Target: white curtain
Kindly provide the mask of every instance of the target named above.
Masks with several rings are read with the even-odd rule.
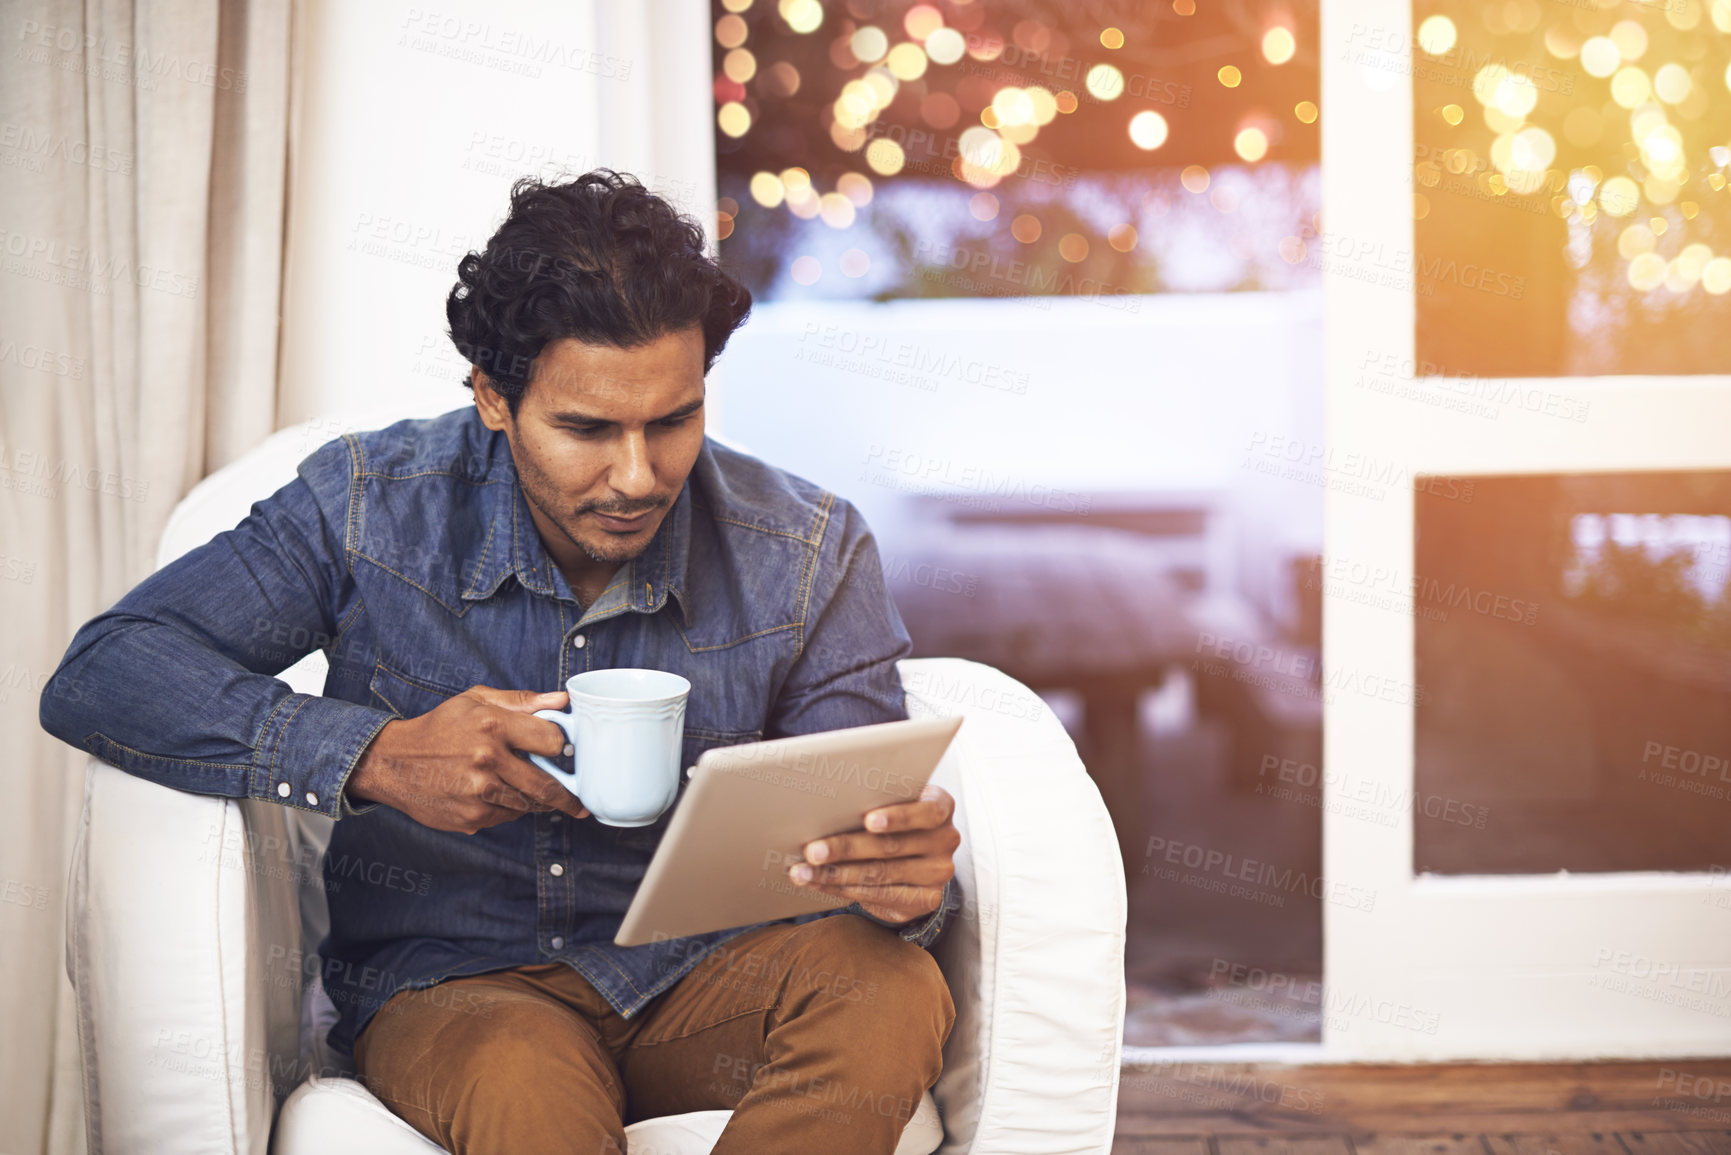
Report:
[[[68,856],[79,815],[85,756],[39,729],[39,693],[77,627],[112,603],[151,569],[158,536],[174,503],[200,479],[274,430],[289,104],[290,0],[53,0],[5,4],[0,89],[0,632],[0,793],[0,1120],[0,1151],[61,1153],[84,1150],[76,1020],[64,964],[63,921]]]
[[[0,1066],[0,1153],[56,1155],[85,1150],[77,1022],[65,969],[63,916],[69,855],[80,814],[85,756],[39,729],[39,693],[77,628],[151,571],[159,535],[173,506],[196,482],[290,422],[319,416],[327,438],[346,426],[338,415],[432,387],[419,357],[439,336],[456,258],[421,280],[392,279],[408,266],[350,253],[357,229],[387,216],[435,226],[445,248],[457,234],[480,243],[503,213],[510,172],[491,162],[496,146],[553,145],[560,160],[637,172],[711,225],[714,191],[707,0],[449,0],[440,17],[551,33],[566,52],[537,83],[453,60],[440,51],[448,22],[415,16],[420,9],[329,0],[8,0],[0,5],[0,734]]]

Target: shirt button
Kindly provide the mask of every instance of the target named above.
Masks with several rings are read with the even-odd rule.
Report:
[[[320,803],[317,794],[314,792],[308,791],[305,796],[306,800],[309,805],[316,806]]]
[[[572,641],[573,648],[578,649],[583,649],[586,645],[586,637],[580,633],[573,636]]]
[[[278,784],[277,792],[280,797],[287,798],[291,792],[291,788],[288,783],[284,782]]]
[[[564,941],[562,936],[554,936],[550,941],[551,947],[556,950],[562,948]]]
[[[557,823],[561,822],[564,816],[562,813],[554,813],[550,815],[549,821],[553,823]]]
[[[549,869],[551,874],[556,877],[561,876],[564,872],[564,868],[562,864],[558,863],[553,863]]]

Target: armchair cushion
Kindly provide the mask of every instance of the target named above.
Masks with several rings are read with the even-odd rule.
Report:
[[[345,1078],[315,1077],[300,1085],[285,1103],[274,1133],[273,1149],[278,1155],[360,1153],[367,1155],[435,1155],[442,1150],[388,1110],[358,1082]],[[715,1145],[732,1112],[712,1109],[640,1121],[625,1128],[629,1147],[658,1155],[707,1155]],[[894,1155],[930,1155],[944,1138],[935,1102],[928,1091],[905,1128]]]

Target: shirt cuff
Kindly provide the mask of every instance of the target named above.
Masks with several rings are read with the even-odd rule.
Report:
[[[882,919],[866,911],[856,902],[845,909],[885,927],[896,930],[901,937],[917,946],[929,949],[943,933],[953,915],[962,905],[959,884],[953,876],[945,885],[939,906],[927,916],[905,923],[897,923]]]
[[[344,796],[344,786],[363,752],[386,723],[398,718],[396,714],[338,699],[294,693],[277,704],[257,745],[250,797],[324,814],[333,819],[354,816],[379,804],[373,802],[357,809]]]

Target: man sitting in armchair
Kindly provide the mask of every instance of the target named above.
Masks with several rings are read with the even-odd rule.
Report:
[[[446,308],[453,340],[469,364],[475,406],[329,441],[238,525],[152,575],[77,632],[40,701],[47,731],[140,777],[195,793],[268,800],[335,818],[327,861],[394,865],[330,887],[324,982],[340,1016],[329,1037],[376,1095],[417,1130],[452,1152],[595,1152],[624,1149],[623,1125],[641,1118],[717,1107],[734,1110],[716,1152],[891,1152],[920,1095],[935,1084],[956,1011],[930,949],[958,910],[952,799],[941,789],[861,817],[864,831],[809,843],[790,880],[852,902],[835,911],[625,949],[611,943],[670,816],[638,829],[599,825],[565,788],[522,756],[568,753],[560,727],[532,713],[566,705],[565,680],[582,671],[638,666],[675,672],[690,681],[682,765],[714,746],[906,718],[895,662],[911,651],[866,524],[848,501],[705,436],[705,374],[750,310],[750,293],[704,252],[702,230],[631,178],[601,170],[565,183],[517,182],[508,217],[482,252],[465,255]],[[273,675],[316,648],[330,658],[324,696],[297,694]]]

